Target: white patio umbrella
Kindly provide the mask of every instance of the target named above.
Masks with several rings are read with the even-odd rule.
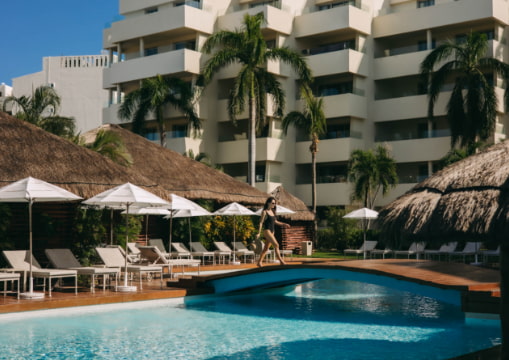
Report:
[[[83,204],[88,205],[118,207],[126,208],[126,244],[125,253],[127,256],[128,250],[127,246],[128,240],[128,218],[130,213],[130,207],[132,206],[140,208],[145,207],[168,207],[169,203],[165,200],[137,186],[130,183],[126,183],[101,193],[83,202]],[[127,275],[124,278],[124,286],[118,286],[116,291],[128,292],[137,290],[136,286],[128,286],[127,281]],[[126,255],[125,264],[125,273],[127,274],[127,257]]]
[[[292,210],[287,208],[280,205],[276,205],[276,211],[277,215],[281,215],[290,214],[296,213]],[[255,213],[255,214],[260,216],[263,210],[263,208],[259,208]]]
[[[236,202],[233,202],[217,210],[213,213],[214,215],[227,216],[234,216],[233,237],[233,257],[232,264],[240,265],[240,262],[236,262],[236,255],[235,257],[236,250],[235,246],[236,236],[236,216],[243,216],[256,215],[256,213]]]
[[[144,208],[132,207],[130,210],[130,214],[133,215],[144,215],[145,217],[145,224],[146,242],[148,245],[148,223],[149,215],[159,215],[166,216],[171,214],[171,211],[167,209],[163,208],[152,207]],[[122,213],[122,214],[126,214],[126,213],[125,209]]]
[[[362,208],[353,211],[343,216],[343,218],[347,218],[356,219],[362,220],[363,230],[363,238],[365,244],[366,239],[367,225],[367,221],[372,219],[376,219],[378,216],[378,212],[374,210],[367,208]],[[366,253],[364,250],[364,259],[366,259]]]
[[[33,290],[33,280],[32,271],[33,261],[32,254],[33,248],[32,211],[33,202],[64,202],[81,200],[82,198],[64,189],[41,180],[30,177],[28,177],[1,188],[0,189],[0,202],[24,202],[28,203],[29,222],[29,292],[21,294],[23,298],[31,299],[44,297],[44,293],[35,293]]]
[[[203,216],[209,216],[213,214],[210,212],[198,205],[197,204],[198,208],[194,209],[187,209],[175,210],[171,216],[173,218],[188,218],[189,243],[189,247],[192,240],[191,228],[190,223],[190,218],[192,217]]]

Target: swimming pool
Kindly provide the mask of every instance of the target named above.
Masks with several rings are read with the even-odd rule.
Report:
[[[226,296],[205,296],[192,299],[163,300],[115,305],[85,307],[0,316],[0,359],[251,359],[367,359],[445,359],[500,344],[500,324],[498,320],[466,320],[459,307],[424,296],[376,285],[352,281],[329,279],[281,288],[249,292]]]

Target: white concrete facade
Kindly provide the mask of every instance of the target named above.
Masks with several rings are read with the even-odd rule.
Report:
[[[6,98],[12,95],[12,91],[13,91],[12,87],[2,82],[1,84],[0,82],[0,111],[2,111],[5,98]],[[9,112],[11,111],[10,106],[9,107],[6,111]]]
[[[108,104],[108,91],[102,89],[103,69],[108,67],[109,56],[105,55],[81,55],[77,56],[43,57],[43,71],[22,76],[13,79],[13,95],[17,97],[24,95],[30,96],[35,88],[44,85],[52,86],[61,98],[61,107],[57,115],[67,117],[74,117],[76,125],[76,131],[83,133],[102,125],[102,109]]]
[[[195,80],[207,58],[200,50],[205,39],[219,29],[233,30],[240,27],[244,14],[263,11],[266,19],[263,29],[267,41],[278,46],[288,46],[305,55],[315,78],[314,94],[323,98],[328,124],[328,135],[319,142],[318,164],[318,206],[350,205],[351,184],[347,183],[347,162],[354,149],[371,149],[378,143],[387,143],[397,161],[400,184],[386,197],[379,197],[377,205],[384,205],[433,172],[434,165],[450,148],[449,128],[444,115],[449,92],[445,91],[439,98],[435,110],[436,117],[433,121],[427,120],[427,97],[418,87],[419,64],[433,47],[448,39],[460,38],[471,31],[485,32],[490,40],[489,54],[507,62],[507,27],[509,23],[509,0],[194,0],[119,0],[122,19],[103,32],[103,46],[110,54],[110,62],[116,55],[119,60],[104,70],[103,86],[109,93],[109,106],[103,110],[103,123],[120,123],[116,116],[123,95],[139,87],[141,79],[157,75],[180,77],[191,82]],[[229,121],[226,109],[227,97],[238,67],[233,65],[215,75],[213,82],[204,92],[198,106],[198,114],[203,120],[203,131],[199,139],[191,138],[183,117],[174,110],[167,110],[168,147],[182,153],[187,150],[206,153],[229,174],[243,181],[247,179],[247,113],[240,116],[236,127]],[[257,188],[269,192],[280,184],[308,204],[311,200],[309,140],[292,129],[286,137],[282,135],[280,120],[272,118],[269,110],[269,125],[257,142]],[[286,112],[303,109],[297,96],[296,78],[292,71],[282,64],[268,63],[268,69],[279,77],[287,95]],[[501,104],[494,140],[504,139],[507,120]],[[503,94],[502,84],[494,78],[499,97]]]

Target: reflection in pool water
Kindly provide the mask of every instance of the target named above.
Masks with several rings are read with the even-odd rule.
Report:
[[[320,280],[295,286],[224,296],[208,296],[180,301],[161,301],[44,312],[36,312],[22,316],[0,316],[0,359],[273,359],[364,359],[369,357],[379,359],[445,359],[492,346],[500,342],[500,322],[495,320],[466,320],[459,307],[426,297],[384,287],[351,281],[333,280]]]

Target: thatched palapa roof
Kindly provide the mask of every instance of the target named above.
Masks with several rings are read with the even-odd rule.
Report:
[[[277,215],[294,220],[313,221],[315,218],[314,214],[308,208],[303,201],[293,195],[281,186],[279,186],[270,193],[278,202],[282,206],[294,211],[294,214]]]
[[[146,177],[134,170],[118,165],[101,155],[56,136],[26,122],[15,118],[0,111],[0,187],[4,186],[24,178],[31,176],[59,186],[84,198],[88,198],[115,186],[130,182],[168,200],[167,193],[153,180]]]
[[[407,237],[415,239],[421,237],[429,242],[434,239],[438,241],[460,239],[480,239],[484,241],[506,241],[509,233],[509,140],[489,148],[477,154],[449,166],[425,180],[381,210],[379,216],[383,236],[393,240]]]
[[[225,203],[236,201],[240,203],[256,205],[262,205],[269,195],[243,182],[237,180],[228,175],[187,157],[152,142],[117,125],[104,125],[87,133],[88,141],[92,141],[96,133],[101,129],[112,131],[120,136],[133,159],[131,169],[147,177],[169,192],[191,199],[210,199]]]

